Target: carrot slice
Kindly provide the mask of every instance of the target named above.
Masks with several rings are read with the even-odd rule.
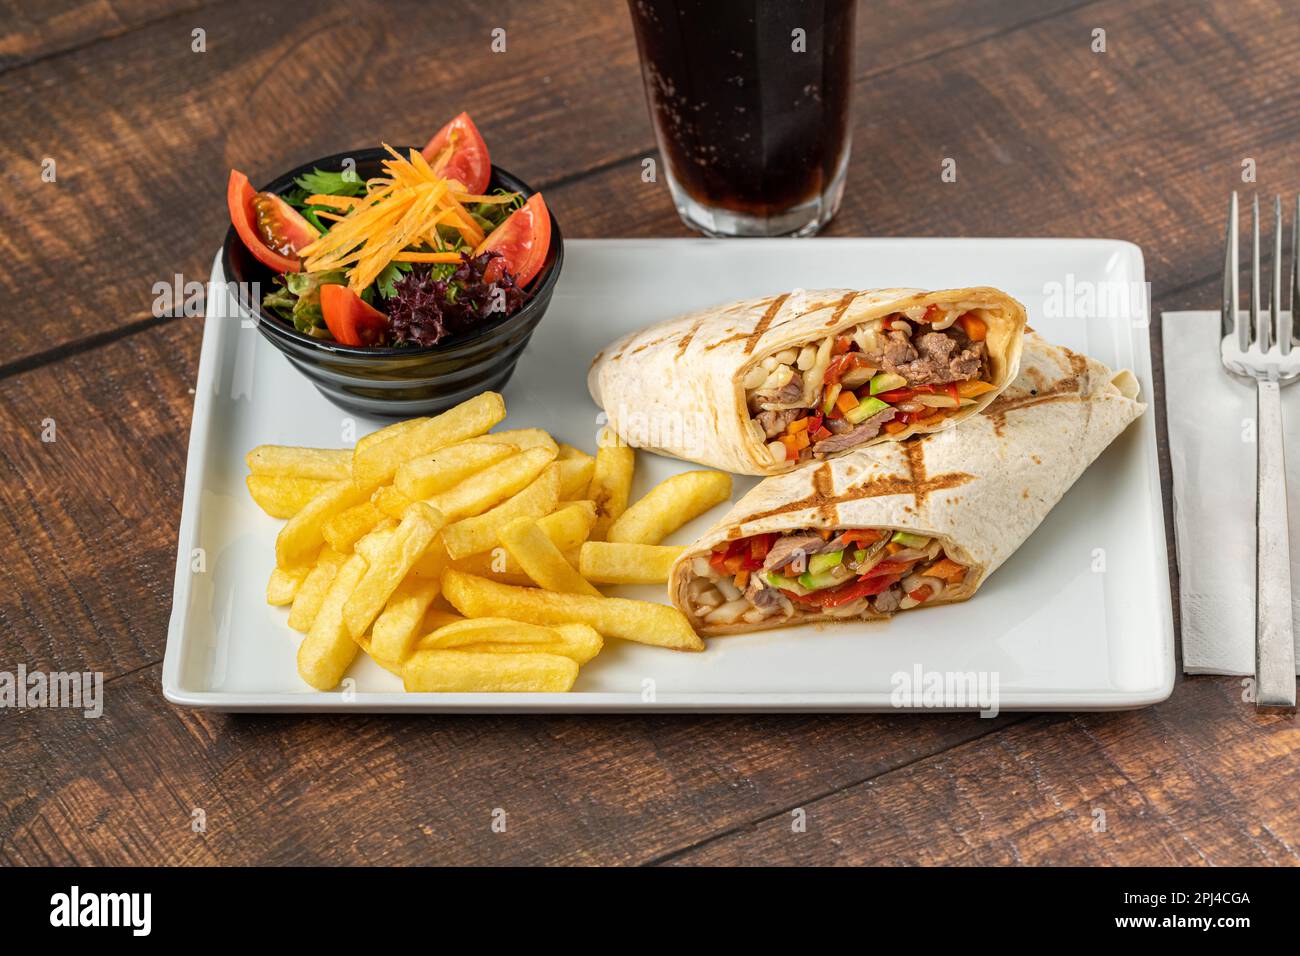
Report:
[[[997,387],[990,383],[978,380],[962,382],[957,384],[957,393],[960,398],[972,398],[995,390]]]
[[[922,572],[926,576],[936,577],[949,583],[956,583],[964,579],[967,569],[962,565],[946,557]]]
[[[959,317],[958,322],[972,341],[983,341],[987,335],[987,322],[972,313],[968,312]]]

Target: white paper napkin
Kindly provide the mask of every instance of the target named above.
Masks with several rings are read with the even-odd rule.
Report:
[[[1254,674],[1255,528],[1256,445],[1254,438],[1256,403],[1254,384],[1231,377],[1219,362],[1220,315],[1216,312],[1175,312],[1162,314],[1166,409],[1173,482],[1173,509],[1180,587],[1183,664],[1187,674]],[[1296,634],[1300,636],[1300,383],[1282,390],[1291,540],[1293,613]]]

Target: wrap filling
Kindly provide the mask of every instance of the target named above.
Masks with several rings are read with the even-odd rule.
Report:
[[[720,544],[707,556],[694,557],[686,594],[692,613],[705,625],[756,624],[773,618],[792,618],[796,611],[832,618],[875,617],[918,606],[960,586],[968,568],[948,557],[938,539],[886,528],[857,528],[834,531],[801,530],[755,535]]]
[[[743,383],[754,436],[765,443],[774,463],[804,461],[855,448],[885,432],[895,434],[916,422],[932,427],[993,389],[986,345],[988,325],[984,308],[930,304],[896,312],[799,347],[791,347],[767,357],[746,372]]]

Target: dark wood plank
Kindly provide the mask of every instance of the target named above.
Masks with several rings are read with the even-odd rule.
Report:
[[[951,863],[981,865],[1300,865],[1300,809],[1292,797],[1299,782],[1300,737],[1289,717],[1257,717],[1241,699],[1239,682],[1228,677],[1186,680],[1172,700],[1142,712],[1035,718],[802,806],[808,821],[805,833],[792,833],[788,809],[670,858],[675,863],[704,865],[754,859],[777,865],[802,863],[876,865]]]
[[[6,28],[0,39],[0,74],[36,60],[68,54],[90,44],[115,38],[149,23],[171,16],[197,13],[204,5],[203,1],[185,3],[181,0],[42,0],[36,1],[4,0],[0,4],[0,17]]]
[[[6,424],[0,435],[0,511],[4,519],[5,559],[0,562],[0,644],[5,661],[23,661],[30,667],[103,671],[110,677],[161,659],[170,609],[176,545],[201,319],[183,319],[28,373],[0,379],[0,415]]]
[[[434,19],[422,3],[384,3],[356,17],[348,4],[244,0],[150,21],[148,5],[116,19],[143,24],[77,51],[9,71],[0,90],[0,113],[8,118],[0,165],[18,188],[0,192],[0,217],[13,226],[0,235],[0,252],[13,267],[0,274],[0,294],[30,318],[10,333],[0,364],[55,358],[63,346],[106,331],[135,328],[152,320],[154,282],[201,278],[225,231],[224,183],[233,164],[261,183],[304,161],[355,146],[424,141],[438,124],[462,108],[473,112],[497,162],[542,188],[571,182],[589,171],[615,168],[628,188],[640,182],[636,160],[653,152],[630,23],[622,5],[578,2],[510,3],[487,8],[467,2],[443,5]],[[865,78],[1008,29],[1066,6],[1066,0],[979,6],[948,0],[916,9],[904,0],[875,5],[859,28],[859,70]],[[648,211],[632,206],[624,188],[562,220],[569,236],[623,234]],[[661,188],[651,201],[657,230],[678,229]],[[74,7],[58,24],[88,31],[99,20]],[[41,161],[48,156],[57,162],[58,182],[41,182]],[[207,52],[191,52],[190,30],[205,28]],[[491,52],[491,29],[506,29],[506,53]]]
[[[69,711],[31,710],[5,717],[9,732],[0,737],[0,863],[9,865],[82,864],[635,863],[648,861],[817,793],[825,793],[995,731],[1010,721],[951,716],[909,721],[867,717],[457,717],[231,717],[173,708],[160,697],[158,667],[149,667],[106,684],[103,717],[91,720]],[[205,811],[208,833],[196,837],[189,829],[194,808]],[[506,833],[490,829],[497,807],[506,813]]]

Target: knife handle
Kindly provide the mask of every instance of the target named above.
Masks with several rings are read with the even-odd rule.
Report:
[[[1256,657],[1257,711],[1294,711],[1296,704],[1296,675],[1290,575],[1290,546],[1282,415],[1279,384],[1275,381],[1257,380],[1257,548]]]

